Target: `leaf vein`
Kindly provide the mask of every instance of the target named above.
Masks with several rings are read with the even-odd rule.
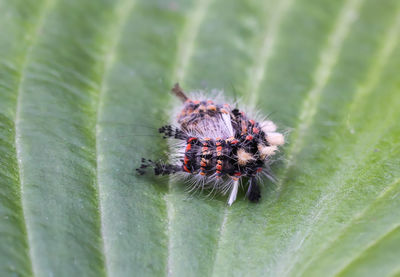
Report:
[[[33,33],[32,38],[23,57],[19,71],[20,72],[19,77],[17,84],[16,95],[15,131],[15,148],[16,152],[17,164],[18,177],[20,185],[20,196],[21,206],[23,217],[23,224],[27,238],[27,245],[30,261],[30,269],[33,275],[39,275],[34,273],[39,271],[35,269],[36,263],[34,263],[34,256],[32,252],[33,239],[32,239],[30,230],[29,229],[29,219],[26,213],[24,201],[24,181],[22,159],[20,137],[20,126],[21,122],[20,115],[21,111],[22,95],[22,85],[25,79],[25,75],[32,50],[37,41],[41,31],[45,23],[47,16],[53,5],[54,1],[50,0],[44,1],[44,3],[39,14],[36,26],[31,33]]]
[[[255,74],[251,74],[248,80],[248,88],[246,91],[250,91],[250,96],[249,103],[250,107],[254,107],[257,101],[258,96],[261,83],[265,75],[267,69],[267,65],[273,53],[273,52],[281,24],[287,13],[294,2],[294,0],[286,0],[284,1],[280,1],[277,10],[268,22],[267,21],[268,26],[263,36],[262,44],[256,58],[256,62],[250,70]],[[212,267],[211,276],[215,276],[214,272],[220,248],[221,241],[225,231],[229,213],[228,208],[225,207],[216,248],[216,253]]]
[[[183,82],[195,46],[195,41],[198,35],[199,29],[211,4],[212,0],[199,0],[194,8],[185,25],[178,41],[177,54],[171,78],[172,82]],[[173,181],[170,177],[168,184],[168,192],[164,198],[167,209],[167,224],[168,244],[167,251],[166,276],[172,276],[173,274],[171,253],[173,248],[173,242],[171,237],[172,229],[171,224],[174,219],[174,212],[172,200],[167,197],[171,194]]]
[[[268,67],[268,64],[273,52],[276,42],[279,30],[282,20],[294,2],[294,0],[285,0],[279,2],[277,9],[273,14],[263,37],[263,42],[256,57],[256,61],[250,71],[252,73],[248,79],[248,87],[246,91],[250,93],[250,97],[249,102],[250,107],[255,107],[259,96],[259,91],[261,83],[263,80]]]
[[[331,33],[328,38],[326,46],[322,50],[320,54],[320,61],[313,75],[314,76],[313,87],[309,90],[308,94],[303,102],[300,112],[298,124],[293,134],[292,139],[293,142],[290,146],[287,152],[287,163],[280,182],[279,183],[277,188],[278,196],[282,189],[283,183],[289,170],[292,166],[297,155],[301,150],[303,146],[305,134],[313,122],[320,100],[323,90],[328,82],[341,50],[343,44],[351,28],[352,23],[356,20],[361,4],[363,0],[347,0],[342,9],[334,25]]]
[[[336,274],[335,272],[335,276],[338,276],[353,264],[362,257],[362,254],[372,248],[377,245],[392,234],[398,231],[400,231],[400,224],[396,224],[385,233],[370,243],[365,247],[363,249],[357,256],[353,257],[353,259],[343,267],[338,270]]]
[[[196,38],[198,34],[201,23],[203,22],[207,11],[210,5],[212,0],[200,0],[197,5],[194,9],[191,16],[189,16],[190,20],[188,20],[183,30],[178,43],[178,48],[177,55],[173,72],[172,77],[172,82],[183,82],[190,60],[192,56],[195,45]]]
[[[366,215],[368,211],[372,209],[376,203],[380,201],[389,195],[400,183],[400,178],[397,178],[395,181],[386,186],[385,187],[380,194],[376,197],[374,201],[364,208],[360,213],[356,214],[350,219],[348,225],[347,223],[344,227],[334,240],[331,240],[329,244],[322,248],[322,250],[317,253],[315,253],[314,257],[318,257],[322,255],[319,255],[329,249],[336,244],[338,240],[346,234],[354,224],[357,221],[362,218]],[[307,265],[302,272],[305,272],[315,259],[310,259],[310,260],[307,264]],[[301,273],[298,274],[301,275]]]
[[[122,32],[127,20],[134,5],[134,1],[126,0],[120,2],[116,8],[115,15],[117,19],[116,23],[111,26],[108,33],[109,35],[105,37],[107,41],[111,41],[105,54],[105,61],[104,59],[102,78],[100,83],[99,94],[97,102],[97,110],[95,131],[96,139],[96,144],[95,148],[96,156],[96,165],[97,201],[100,223],[100,232],[101,236],[100,240],[104,266],[106,276],[111,275],[109,272],[110,268],[109,264],[110,262],[107,257],[107,244],[105,238],[105,229],[103,217],[104,215],[104,209],[101,198],[102,188],[101,180],[99,170],[99,165],[101,164],[101,160],[99,146],[99,138],[101,134],[101,130],[100,119],[103,112],[104,99],[107,88],[107,76],[113,67],[115,60],[117,47],[121,39]]]
[[[396,44],[397,32],[398,28],[400,24],[400,10],[396,16],[395,21],[389,29],[385,38],[382,43],[383,46],[378,53],[376,57],[375,61],[371,66],[367,74],[366,83],[360,86],[355,95],[354,99],[351,103],[358,103],[361,96],[365,96],[371,92],[375,87],[378,83],[382,72],[387,62],[392,54]],[[387,190],[396,185],[400,181],[398,178],[396,181],[383,190],[381,194],[377,198],[377,200],[382,197],[386,194]],[[335,240],[326,247],[323,248],[319,253],[323,252],[335,243],[332,243],[337,240],[344,232],[337,235]],[[351,104],[349,114],[350,114],[356,109],[355,104]],[[352,222],[361,216],[356,216],[349,222]],[[315,259],[311,259],[306,263],[309,265]],[[363,214],[365,213],[369,206],[364,209],[362,213]],[[347,226],[342,230],[345,231],[349,225],[345,225]],[[314,256],[317,257],[321,255],[317,254]],[[307,269],[308,265],[307,267],[304,268],[303,272]],[[349,120],[347,120],[347,125],[349,125]]]

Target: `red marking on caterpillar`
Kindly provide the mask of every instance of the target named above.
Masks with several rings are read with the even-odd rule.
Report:
[[[189,173],[191,173],[191,172],[187,167],[186,165],[183,165],[184,172],[185,171]]]
[[[252,131],[253,131],[254,134],[259,134],[259,129],[257,127],[253,127]]]

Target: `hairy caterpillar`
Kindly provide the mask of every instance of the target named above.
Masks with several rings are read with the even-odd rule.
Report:
[[[270,158],[277,152],[279,146],[284,144],[284,136],[276,131],[276,126],[272,121],[266,120],[258,122],[239,109],[234,107],[230,104],[209,99],[204,96],[189,98],[177,83],[171,91],[183,102],[183,106],[176,116],[178,128],[171,125],[165,125],[158,130],[164,137],[172,140],[169,164],[143,159],[140,168],[136,169],[138,173],[142,175],[148,167],[154,168],[155,175],[167,175],[174,174],[184,178],[189,178],[193,183],[193,189],[200,188],[211,188],[223,193],[231,192],[227,203],[231,205],[235,201],[238,192],[239,182],[245,177],[248,181],[247,198],[252,202],[258,202],[261,196],[260,189],[257,178],[263,175],[273,179],[269,169]]]

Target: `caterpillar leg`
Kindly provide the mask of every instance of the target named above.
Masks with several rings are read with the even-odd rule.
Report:
[[[142,162],[140,167],[136,169],[137,173],[143,176],[146,172],[146,168],[150,167],[154,169],[154,174],[157,175],[167,175],[174,174],[180,171],[182,171],[181,167],[176,165],[162,163],[160,162],[155,162],[151,160],[147,160],[143,158],[142,157]]]
[[[249,200],[249,201],[257,203],[261,197],[261,193],[259,185],[257,183],[255,178],[253,176],[249,181],[249,185],[248,190],[246,195]]]

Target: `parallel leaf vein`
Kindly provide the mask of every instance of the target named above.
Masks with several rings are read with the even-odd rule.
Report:
[[[292,137],[293,142],[290,146],[287,154],[288,160],[280,182],[278,183],[276,201],[279,197],[287,173],[293,164],[296,156],[300,151],[303,146],[305,134],[313,122],[321,97],[322,92],[329,80],[339,55],[344,42],[353,24],[357,18],[363,0],[347,0],[343,6],[338,16],[336,21],[333,25],[332,31],[328,38],[326,46],[322,50],[320,56],[320,61],[314,73],[314,83],[308,94],[303,102],[299,117],[299,123]],[[286,256],[294,253],[293,249],[282,256],[281,262],[277,262],[278,266],[276,274],[281,275],[288,272],[290,269],[284,261],[292,260]],[[300,240],[300,246],[304,240]]]
[[[283,20],[294,2],[294,0],[285,0],[279,2],[277,9],[274,14],[267,23],[268,26],[262,40],[262,44],[258,53],[254,58],[256,62],[251,68],[251,72],[255,74],[251,74],[248,80],[248,88],[246,91],[250,92],[249,106],[254,107],[257,101],[261,83],[265,75],[269,61],[272,56],[279,32],[280,27]],[[221,245],[221,241],[224,234],[229,215],[228,208],[225,207],[219,234],[216,252],[217,252],[212,267],[213,268],[212,275],[215,276],[214,271]]]
[[[322,92],[329,80],[344,42],[351,28],[352,23],[357,19],[359,9],[363,0],[347,0],[342,9],[334,25],[325,47],[321,52],[320,57],[320,61],[313,75],[314,78],[313,85],[303,102],[299,117],[299,122],[291,138],[292,142],[287,152],[287,162],[285,170],[277,189],[278,193],[282,189],[283,181],[286,177],[287,173],[293,164],[296,156],[299,153],[303,146],[305,134],[313,122],[320,100]]]
[[[17,161],[17,168],[19,176],[20,188],[21,207],[23,215],[24,221],[24,226],[27,237],[27,244],[30,260],[30,265],[33,275],[37,275],[38,270],[34,268],[38,266],[34,261],[33,249],[33,240],[31,232],[29,226],[29,219],[26,212],[24,197],[24,182],[22,158],[22,149],[20,139],[21,141],[21,132],[20,127],[21,123],[22,89],[22,85],[24,82],[28,64],[29,64],[29,58],[31,54],[33,48],[36,44],[40,35],[40,32],[45,24],[46,18],[54,3],[52,0],[48,0],[44,2],[39,15],[36,26],[31,33],[33,33],[32,38],[23,57],[21,65],[19,69],[20,73],[16,91],[17,95],[16,96],[17,101],[16,102],[15,125],[15,145]]]
[[[100,155],[99,138],[101,135],[101,128],[100,121],[104,105],[104,98],[107,88],[107,78],[109,73],[113,67],[115,60],[117,47],[121,39],[122,32],[127,20],[134,5],[134,1],[128,0],[122,0],[116,8],[115,14],[116,22],[110,27],[109,31],[105,37],[106,42],[110,41],[105,57],[103,68],[102,78],[100,84],[99,93],[99,97],[97,101],[97,111],[95,133],[96,131],[96,172],[97,194],[97,203],[100,215],[101,248],[103,255],[103,259],[106,275],[111,275],[109,271],[110,270],[109,261],[107,257],[107,245],[105,239],[105,229],[103,217],[104,215],[104,206],[101,200],[101,193],[102,185],[99,170],[99,166],[102,161],[102,156]]]
[[[328,249],[332,246],[336,244],[338,240],[346,234],[354,224],[356,222],[368,214],[369,210],[370,212],[376,204],[377,203],[388,196],[391,193],[395,190],[400,183],[400,178],[397,178],[395,181],[385,187],[385,188],[377,197],[371,204],[364,208],[360,213],[355,215],[349,222],[345,227],[341,233],[332,241],[331,241],[329,245],[322,250],[326,250]],[[381,236],[381,237],[385,237],[387,233],[394,229],[392,227],[391,229]],[[370,243],[370,246],[375,245],[376,241]],[[360,253],[357,257],[361,255],[363,251],[360,251]],[[357,259],[353,256],[353,260]],[[320,251],[320,253],[324,252],[325,251]],[[369,248],[371,247],[367,247],[365,249]],[[343,269],[346,267],[344,265]],[[347,263],[350,264],[351,262]]]
[[[178,45],[177,55],[173,72],[172,77],[172,82],[183,82],[186,74],[190,59],[191,59],[195,45],[196,38],[198,34],[200,25],[204,20],[204,18],[212,0],[200,0],[193,10],[184,28],[179,40]]]
[[[399,231],[400,229],[400,224],[396,223],[398,224],[393,225],[392,228],[375,240],[371,242],[363,248],[357,256],[353,257],[353,259],[343,267],[339,269],[335,275],[338,276],[358,260],[360,259],[363,254],[364,253],[370,249],[377,245],[392,234]]]
[[[268,27],[267,27],[263,36],[263,42],[255,59],[255,63],[249,72],[253,73],[249,77],[246,91],[250,93],[250,97],[249,102],[250,107],[255,107],[259,94],[260,86],[265,76],[268,66],[269,61],[272,56],[276,42],[279,30],[282,20],[291,6],[295,0],[284,0],[279,2],[277,7],[268,23]]]
[[[217,250],[216,256],[213,263],[212,264],[212,268],[211,272],[212,272],[211,276],[216,276],[215,271],[215,266],[219,251],[221,246],[220,246],[226,227],[227,219],[228,221],[229,212],[228,208],[225,208],[223,213],[221,227],[220,227],[218,239],[216,247],[216,252]]]
[[[212,0],[199,0],[188,17],[188,19],[178,40],[177,54],[171,78],[172,82],[183,82],[185,77],[190,60],[193,54],[193,50],[195,46],[195,42],[198,35],[199,29],[211,4]],[[173,276],[172,256],[173,242],[171,235],[172,233],[172,228],[171,224],[174,219],[174,209],[172,201],[168,196],[171,194],[173,181],[171,178],[168,185],[168,194],[165,195],[164,199],[166,203],[168,222],[167,230],[168,238],[167,261],[166,276]]]
[[[349,114],[352,114],[356,108],[357,103],[358,103],[361,96],[365,96],[371,92],[375,87],[380,79],[381,75],[386,64],[393,52],[396,46],[397,32],[400,25],[400,12],[398,12],[395,18],[395,21],[389,29],[385,38],[382,43],[382,46],[378,53],[367,74],[366,80],[365,84],[360,86],[356,93],[351,105],[350,108]],[[386,190],[395,185],[397,181],[387,188],[386,187],[380,196],[379,194],[378,199],[384,194],[386,193]],[[322,248],[322,251],[318,252],[320,253],[324,251],[335,243],[331,243],[326,247]],[[311,264],[314,259],[312,259],[307,262],[307,264]],[[339,233],[336,239],[338,239],[343,233]],[[347,124],[349,127],[349,119],[347,119]],[[347,225],[343,230],[345,231],[349,225]],[[319,255],[315,253],[314,257],[318,257]],[[368,207],[361,213],[364,214]],[[353,222],[358,216],[350,221]]]
[[[307,217],[307,222],[306,226],[305,231],[299,230],[293,237],[292,242],[287,249],[291,249],[288,251],[292,256],[300,250],[313,229],[313,228],[316,223],[322,216],[327,207],[333,209],[338,201],[335,196],[343,185],[338,185],[331,188],[331,190],[324,193],[324,194],[318,201],[315,205],[313,209]],[[291,263],[285,267],[286,272],[289,272],[293,268],[297,261],[298,256],[290,259]],[[379,143],[379,139],[383,136],[377,136],[370,139],[367,144],[373,147]],[[359,160],[359,164],[361,165],[365,164],[365,160],[368,158],[364,154]],[[337,178],[342,178],[344,174],[341,170],[334,176]],[[390,128],[383,124],[382,124],[382,128]],[[349,180],[342,182],[342,184],[347,184]],[[315,253],[313,257],[317,257],[319,253]],[[336,184],[339,182],[334,180],[332,183]],[[342,168],[348,168],[345,164]],[[376,133],[385,133],[384,131],[380,132],[379,131]],[[348,176],[352,176],[351,171]],[[357,170],[352,170],[353,173]],[[362,147],[365,143],[360,146]]]

